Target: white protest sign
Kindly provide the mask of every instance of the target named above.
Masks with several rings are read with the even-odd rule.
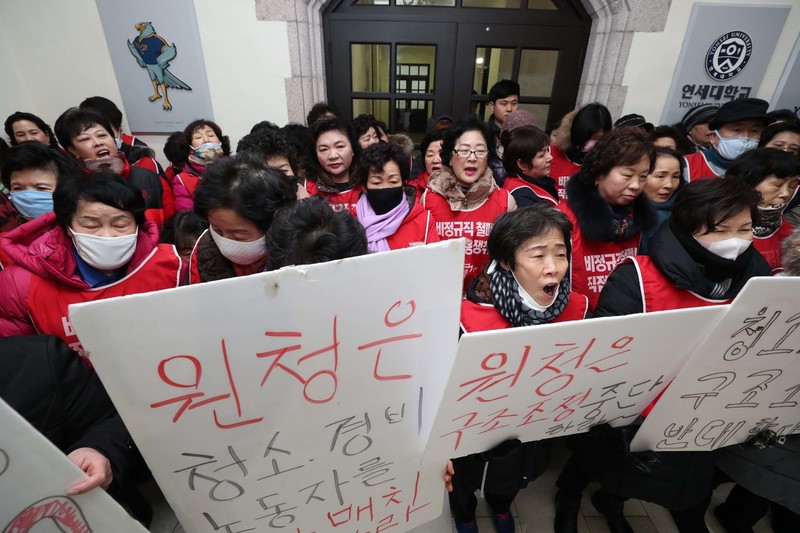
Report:
[[[421,457],[456,349],[464,251],[463,239],[433,245],[86,304],[70,307],[70,320],[97,371],[158,482],[186,530],[196,532],[265,530],[271,527],[300,532],[376,530],[394,525],[393,531],[405,531],[441,515],[443,507],[442,465],[422,465]]]
[[[531,441],[587,431],[591,426],[604,422],[614,425],[624,425],[633,421],[675,375],[682,364],[707,334],[707,330],[697,324],[713,324],[723,313],[722,307],[703,308],[577,321],[468,334],[462,336],[453,370],[433,429],[426,456],[432,458],[458,457],[489,449],[509,438]]]
[[[708,336],[693,355],[647,417],[631,444],[632,450],[711,450],[741,442],[763,429],[769,429],[780,435],[800,432],[800,356],[800,332],[796,332],[800,321],[800,278],[784,277],[752,278],[731,305],[718,325],[707,329]]]
[[[111,531],[123,533],[137,533],[146,531],[140,524],[132,519],[104,490],[97,488],[80,495],[66,496],[67,489],[86,475],[59,450],[0,398],[0,496],[0,531],[4,533],[23,533],[34,529],[38,532],[57,532],[88,533],[95,531]]]

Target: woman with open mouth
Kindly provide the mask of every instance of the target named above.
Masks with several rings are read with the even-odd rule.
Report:
[[[495,222],[488,240],[490,264],[488,271],[490,290],[484,298],[471,293],[461,304],[461,326],[464,333],[578,320],[585,318],[588,306],[587,298],[570,290],[569,268],[571,224],[563,213],[544,203],[538,203],[500,216]],[[489,451],[452,460],[448,487],[451,508],[458,533],[473,533],[478,531],[475,518],[476,498],[473,492],[484,486],[485,499],[492,509],[492,519],[497,532],[503,533],[516,531],[509,508],[519,489],[542,473],[549,462],[552,439],[521,444],[518,440],[509,440]],[[522,465],[531,465],[527,472]]]
[[[465,289],[478,276],[484,264],[488,262],[487,241],[494,220],[500,215],[516,208],[516,204],[510,193],[499,188],[487,163],[494,147],[493,137],[487,132],[486,125],[474,116],[469,116],[446,131],[442,145],[441,157],[443,167],[430,176],[428,187],[421,199],[422,206],[431,211],[436,222],[437,233],[442,240],[466,237],[466,253],[464,269],[464,285]]]
[[[86,173],[107,172],[118,174],[140,190],[146,206],[145,215],[147,219],[153,221],[160,232],[167,219],[173,215],[175,210],[173,193],[168,184],[156,173],[146,169],[132,165],[117,148],[112,127],[106,118],[88,109],[71,108],[64,112],[55,122],[55,132],[61,146],[76,159]]]
[[[657,225],[657,216],[645,197],[640,197],[655,160],[653,148],[640,128],[620,127],[605,135],[585,156],[581,170],[570,178],[567,184],[567,201],[559,204],[558,208],[567,214],[574,227],[572,238],[572,286],[575,291],[587,295],[592,310],[596,304],[601,290],[613,268],[624,258],[638,254],[641,233]]]
[[[771,275],[771,268],[754,247],[751,227],[758,218],[758,193],[737,179],[708,179],[688,183],[676,199],[670,220],[659,229],[650,241],[649,255],[638,255],[624,260],[608,278],[593,314],[594,318],[726,304],[731,302],[751,277]],[[626,454],[620,442],[632,438],[641,423],[657,401],[658,396],[636,421],[625,428],[611,428],[605,423],[572,438],[572,453],[559,476],[555,528],[556,533],[576,533],[581,496],[590,481],[598,482],[603,487],[592,495],[591,502],[605,517],[610,530],[615,533],[634,533],[623,514],[623,505],[626,498],[642,499],[665,507],[671,512],[679,533],[695,533],[707,530],[704,518],[714,485],[715,454],[703,451],[695,452],[672,451],[655,455]]]
[[[792,232],[792,225],[782,216],[795,195],[800,177],[800,162],[794,154],[773,148],[758,148],[744,153],[734,161],[726,172],[726,179],[738,179],[761,194],[761,198],[758,207],[760,217],[758,222],[753,224],[754,247],[763,255],[775,273],[782,271],[782,261],[781,244]]]

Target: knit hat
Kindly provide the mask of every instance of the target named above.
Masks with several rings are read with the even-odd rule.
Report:
[[[648,132],[654,129],[654,125],[646,121],[646,119],[642,115],[638,114],[628,114],[618,119],[614,124],[615,127],[627,126],[628,127],[639,127],[643,128],[647,132]]]
[[[766,114],[769,106],[767,101],[755,98],[745,98],[731,101],[720,107],[715,116],[709,124],[709,129],[714,130],[718,130],[720,126],[729,123],[752,119],[760,120],[764,122],[765,126],[771,124],[776,119]]]
[[[709,123],[714,117],[720,108],[711,104],[704,104],[690,109],[684,116],[680,122],[687,133],[696,125]]]
[[[523,109],[518,109],[506,115],[505,119],[501,126],[501,132],[513,130],[522,126],[534,126],[538,127],[537,118],[530,112]]]

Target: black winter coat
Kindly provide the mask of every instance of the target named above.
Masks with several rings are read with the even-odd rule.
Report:
[[[0,340],[0,395],[7,403],[57,447],[66,454],[83,447],[93,448],[108,458],[112,465],[113,486],[121,486],[123,476],[128,468],[128,457],[131,437],[96,374],[59,338],[49,335],[7,337]]]

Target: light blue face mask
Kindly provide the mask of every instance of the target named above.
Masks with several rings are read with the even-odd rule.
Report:
[[[26,191],[11,192],[10,197],[12,202],[21,215],[32,219],[40,216],[53,210],[53,199],[52,192],[33,190],[24,190]]]
[[[719,132],[715,132],[719,141],[716,147],[717,152],[724,158],[728,160],[733,160],[746,151],[756,148],[758,145],[758,141],[747,137],[740,137],[726,138],[721,136]]]

